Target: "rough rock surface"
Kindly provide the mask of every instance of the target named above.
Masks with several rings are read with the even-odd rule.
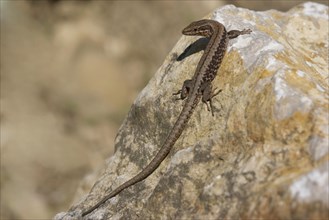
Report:
[[[326,219],[328,215],[328,169],[329,161],[328,138],[328,92],[328,6],[312,3],[304,3],[284,13],[272,10],[263,12],[257,12],[239,8],[229,5],[215,11],[209,18],[214,19],[224,24],[228,30],[249,28],[253,30],[252,34],[241,36],[231,41],[222,65],[213,84],[223,90],[213,101],[216,108],[214,118],[201,103],[196,109],[184,132],[167,158],[155,172],[145,180],[125,190],[88,215],[86,219],[194,219]],[[59,219],[76,218],[82,210],[92,206],[110,191],[142,170],[154,156],[170,130],[182,108],[181,101],[175,102],[172,93],[180,89],[184,80],[191,78],[202,53],[193,54],[180,61],[175,60],[197,37],[183,36],[146,87],[140,94],[134,103],[116,138],[116,154],[107,161],[107,167],[90,192],[66,213],[60,213],[54,218]]]

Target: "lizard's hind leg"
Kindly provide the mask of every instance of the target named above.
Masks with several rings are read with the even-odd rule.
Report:
[[[213,117],[214,115],[213,107],[212,102],[212,98],[220,93],[222,90],[215,91],[218,89],[216,87],[213,91],[211,82],[208,82],[203,85],[201,90],[202,92],[202,102],[206,104],[208,112],[209,111],[211,111]],[[209,101],[209,106],[208,104]]]
[[[175,99],[176,100],[183,100],[188,96],[189,92],[193,85],[193,81],[191,80],[185,80],[183,84],[182,89],[178,91],[175,93],[172,94],[175,95],[179,95],[180,93],[180,97]]]

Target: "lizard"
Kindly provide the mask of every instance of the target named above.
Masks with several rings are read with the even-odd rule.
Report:
[[[157,154],[145,168],[136,175],[116,188],[93,206],[82,213],[83,217],[95,210],[109,199],[115,196],[125,189],[143,180],[153,173],[167,156],[183,131],[195,108],[200,101],[200,98],[207,106],[207,108],[214,116],[212,102],[212,98],[218,94],[221,90],[215,92],[212,88],[212,82],[216,76],[226,51],[228,45],[228,41],[241,35],[252,33],[250,29],[245,29],[241,31],[237,30],[232,30],[227,32],[224,25],[214,20],[206,19],[192,22],[192,23],[182,30],[182,34],[189,36],[200,36],[208,38],[209,41],[197,66],[193,77],[189,80],[185,80],[181,89],[172,95],[181,95],[178,99],[185,100],[183,107],[174,125]],[[210,106],[209,109],[208,102]]]

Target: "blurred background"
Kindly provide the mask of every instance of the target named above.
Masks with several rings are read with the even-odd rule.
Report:
[[[105,166],[105,159],[110,157],[113,152],[114,139],[118,129],[136,96],[148,82],[180,37],[182,29],[192,21],[199,19],[225,4],[231,4],[253,10],[263,10],[274,9],[285,11],[304,1],[281,1],[277,0],[261,1],[244,0],[230,1],[102,1],[89,0],[81,1],[51,0],[0,0],[1,40],[1,55],[0,59],[1,81],[0,108],[1,142],[1,219],[50,219],[57,213],[65,210],[76,200],[91,187],[97,174],[92,174]],[[327,4],[326,0],[317,2]]]

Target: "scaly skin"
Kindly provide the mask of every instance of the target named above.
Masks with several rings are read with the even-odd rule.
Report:
[[[186,99],[184,106],[177,120],[162,146],[154,158],[141,172],[118,187],[92,207],[82,213],[83,217],[95,210],[109,199],[115,196],[125,189],[143,180],[155,171],[166,157],[183,131],[195,108],[201,99],[205,103],[210,103],[211,110],[213,114],[211,98],[218,94],[213,92],[211,83],[216,76],[219,67],[225,54],[227,48],[228,40],[244,34],[250,34],[250,29],[241,31],[235,30],[228,32],[222,24],[216,21],[203,19],[205,20],[195,21],[181,31],[184,35],[197,36],[202,36],[210,38],[209,42],[199,62],[192,80],[186,80],[181,90],[174,94],[180,94],[180,99]]]

